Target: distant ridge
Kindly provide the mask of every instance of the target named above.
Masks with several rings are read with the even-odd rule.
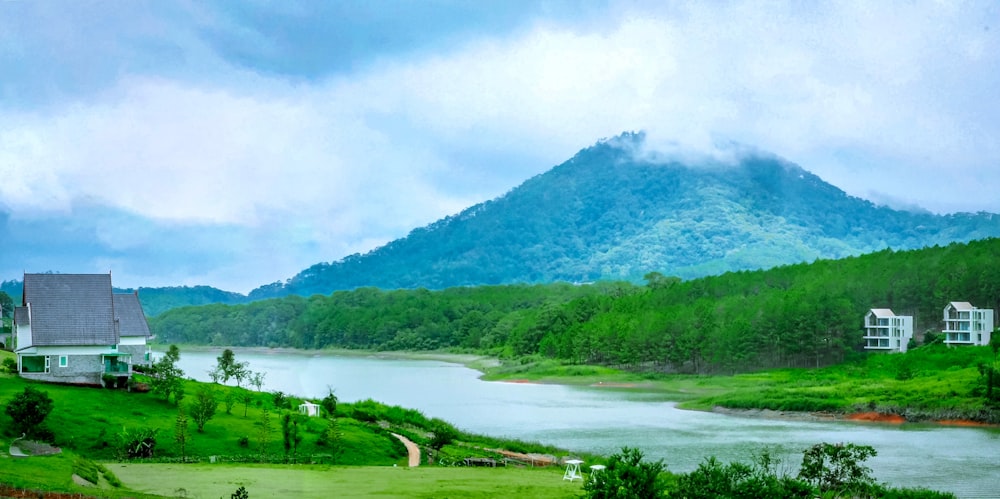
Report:
[[[553,282],[587,282],[606,279],[638,281],[650,271],[687,278],[829,258],[839,258],[885,249],[908,249],[1000,236],[1000,218],[988,213],[943,215],[890,209],[848,195],[799,166],[762,152],[733,149],[733,162],[710,158],[681,159],[638,153],[646,148],[643,133],[626,133],[583,150],[564,163],[530,179],[499,198],[467,208],[363,255],[355,254],[338,261],[313,265],[285,282],[262,286],[249,293],[250,300],[294,294],[307,295],[371,286],[387,289],[423,287],[433,289],[470,285]]]

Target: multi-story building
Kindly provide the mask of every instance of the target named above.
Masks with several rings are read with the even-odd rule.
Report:
[[[903,316],[895,315],[891,309],[872,309],[866,314],[864,321],[865,331],[864,337],[866,350],[893,352],[906,352],[908,343],[913,335],[913,316]]]
[[[945,336],[944,343],[948,345],[989,345],[994,325],[994,313],[992,309],[979,309],[967,302],[951,302],[944,308],[943,313],[944,328],[942,332]]]

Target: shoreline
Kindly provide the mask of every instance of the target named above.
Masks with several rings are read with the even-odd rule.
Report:
[[[458,364],[480,372],[480,379],[487,382],[498,382],[518,384],[553,384],[588,388],[630,390],[668,394],[677,392],[660,388],[647,381],[608,381],[586,382],[586,377],[581,377],[576,383],[572,377],[561,377],[541,379],[515,378],[484,380],[490,368],[500,367],[502,363],[499,358],[483,355],[433,351],[381,351],[338,349],[301,349],[289,347],[223,347],[199,345],[177,345],[183,349],[200,352],[220,352],[228,348],[236,353],[309,355],[323,355],[398,360],[429,360]],[[887,425],[920,424],[969,428],[1000,429],[1000,425],[965,419],[955,419],[910,421],[900,414],[871,411],[844,413],[813,411],[783,411],[768,409],[736,409],[714,406],[706,411],[739,417],[788,420],[795,421],[869,423]],[[678,405],[681,410],[704,410],[686,408]],[[155,345],[164,351],[167,345]]]
[[[880,413],[872,411],[845,413],[793,411],[782,411],[767,409],[733,409],[715,405],[709,412],[739,417],[815,422],[835,422],[866,423],[897,426],[905,425],[921,425],[948,426],[968,428],[1000,428],[1000,424],[994,424],[970,420],[958,419],[910,421],[900,414],[890,413]]]

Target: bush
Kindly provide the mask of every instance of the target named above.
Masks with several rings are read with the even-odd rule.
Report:
[[[836,491],[840,492],[863,491],[876,483],[871,474],[871,469],[863,464],[868,458],[876,456],[877,452],[871,446],[851,444],[830,444],[824,442],[813,446],[805,451],[799,474],[799,478],[806,480],[818,487],[822,491]]]
[[[28,438],[37,438],[45,440],[51,440],[51,432],[44,428],[43,423],[45,419],[53,409],[54,403],[47,393],[36,389],[28,385],[22,392],[11,399],[8,403],[5,410],[13,421],[12,427],[18,436],[24,435]]]
[[[2,368],[3,372],[10,374],[16,374],[18,366],[17,365],[17,361],[13,358],[8,357],[3,360],[2,364]]]
[[[585,497],[592,499],[640,499],[666,497],[664,483],[660,474],[666,470],[662,460],[654,462],[643,461],[643,454],[639,449],[623,447],[621,453],[613,454],[608,461],[606,469],[600,472],[590,474],[584,484]]]
[[[142,428],[129,430],[128,428],[123,428],[122,432],[117,436],[115,444],[115,453],[117,459],[122,460],[140,458],[150,458],[154,456],[157,442],[156,437],[158,430],[153,428]]]
[[[453,442],[458,437],[458,431],[453,426],[442,420],[436,418],[431,420],[431,429],[433,435],[428,445],[435,450],[439,450],[443,447]]]
[[[281,391],[272,392],[273,403],[275,408],[280,409],[289,408],[290,401],[288,395],[287,395]]]

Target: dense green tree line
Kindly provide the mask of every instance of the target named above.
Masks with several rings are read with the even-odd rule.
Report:
[[[161,341],[226,345],[290,346],[299,348],[432,349],[458,347],[507,356],[539,355],[580,363],[598,363],[638,369],[707,373],[739,372],[769,367],[814,366],[837,363],[863,346],[863,317],[869,308],[892,308],[897,314],[914,316],[916,335],[940,330],[942,309],[949,301],[968,301],[982,308],[1000,308],[1000,238],[903,252],[886,250],[864,256],[779,267],[764,271],[745,271],[686,281],[649,273],[647,287],[618,282],[579,286],[566,284],[465,287],[434,291],[424,289],[385,291],[367,288],[305,298],[294,296],[235,306],[213,305],[170,310],[150,322]]]

